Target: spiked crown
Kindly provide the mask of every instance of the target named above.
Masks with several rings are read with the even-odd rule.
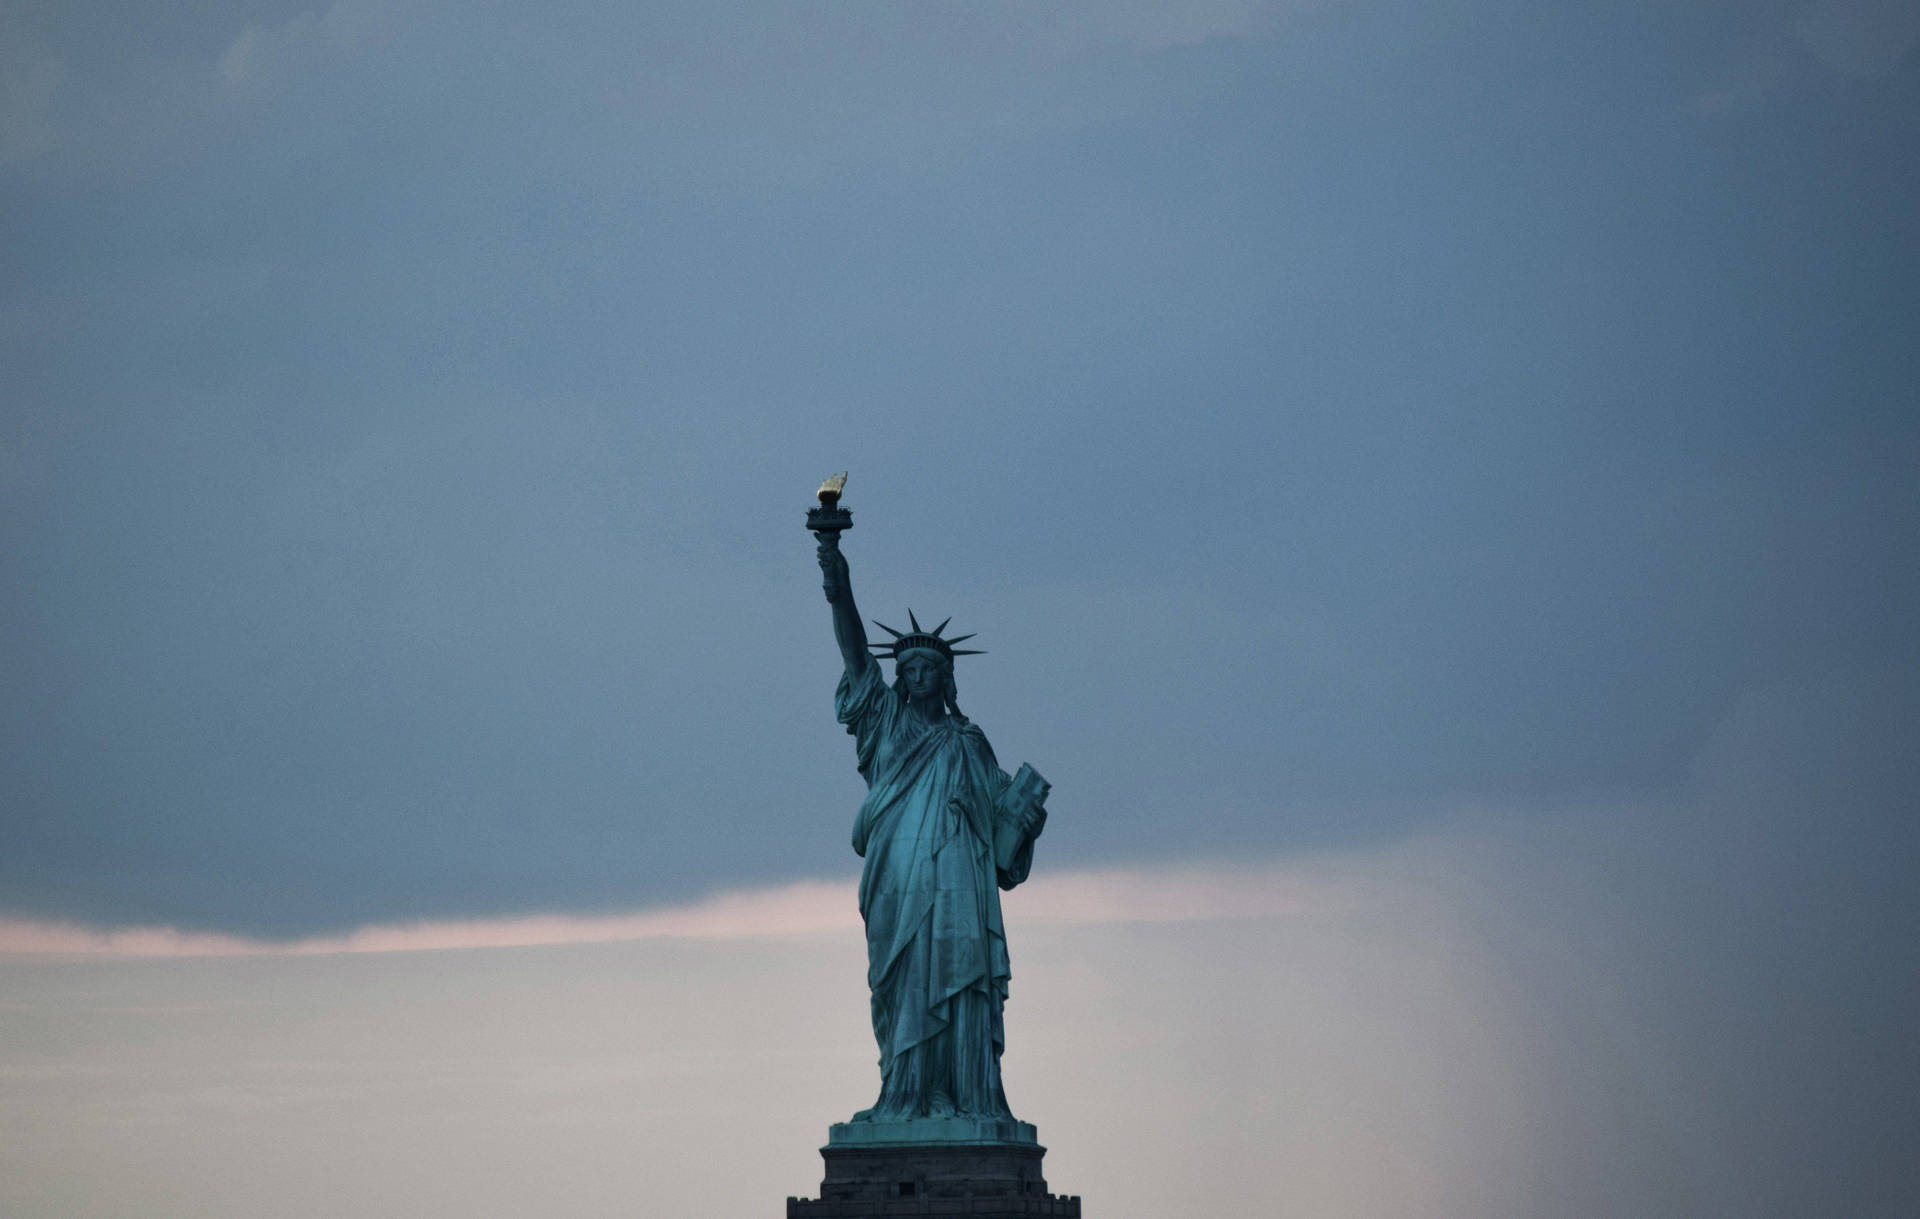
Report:
[[[904,633],[875,620],[874,624],[893,636],[892,641],[868,645],[879,657],[889,657],[897,661],[902,654],[915,648],[927,648],[945,657],[949,663],[958,655],[981,654],[982,650],[956,648],[952,645],[974,637],[972,633],[951,638],[943,638],[941,633],[951,620],[951,617],[929,631],[919,624],[913,612],[909,610],[910,631]]]

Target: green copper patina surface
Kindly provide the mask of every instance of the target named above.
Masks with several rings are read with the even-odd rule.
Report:
[[[1033,1126],[1014,1120],[1003,1092],[999,1064],[1004,1041],[1002,1016],[1010,973],[999,895],[1027,878],[1035,840],[1045,823],[1046,782],[1025,765],[1013,777],[1000,767],[984,733],[959,711],[953,674],[954,640],[924,629],[910,613],[907,633],[883,626],[894,638],[876,649],[895,661],[895,681],[885,681],[852,596],[847,563],[839,548],[841,522],[811,520],[844,669],[835,697],[836,716],[855,739],[857,766],[869,789],[854,821],[851,846],[865,860],[858,899],[866,928],[872,1027],[880,1053],[881,1088],[875,1105],[832,1129],[831,1143],[1034,1142]]]

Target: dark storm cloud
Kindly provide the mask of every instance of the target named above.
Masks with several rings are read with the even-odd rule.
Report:
[[[476,9],[340,4],[328,9],[16,13],[6,95],[4,529],[6,907],[16,913],[290,934],[378,919],[634,905],[727,883],[842,870],[856,781],[827,704],[836,665],[798,511],[821,474],[850,467],[855,583],[869,613],[952,613],[992,651],[961,672],[961,699],[1010,761],[1030,756],[1057,785],[1059,857],[1083,861],[1336,845],[1415,833],[1438,811],[1680,792],[1724,726],[1763,692],[1869,673],[1901,690],[1914,680],[1915,243],[1913,56],[1846,56],[1879,17],[1829,6],[1792,19],[1695,6],[1549,15],[1505,7],[994,9]],[[1817,838],[1888,833],[1882,812],[1860,812]]]

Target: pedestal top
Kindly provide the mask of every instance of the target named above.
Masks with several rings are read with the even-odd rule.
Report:
[[[1037,1130],[1032,1124],[1015,1120],[952,1116],[888,1121],[845,1122],[830,1125],[828,1144],[830,1148],[928,1144],[1007,1144],[1037,1147]]]

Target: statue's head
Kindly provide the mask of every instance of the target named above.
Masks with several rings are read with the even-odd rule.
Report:
[[[936,699],[952,714],[959,716],[953,672],[953,660],[956,655],[975,654],[975,650],[955,648],[951,645],[972,637],[968,635],[947,639],[940,634],[950,619],[929,631],[921,627],[910,609],[911,632],[903,633],[881,623],[874,623],[894,637],[890,643],[871,645],[877,653],[895,659],[895,689],[911,701],[922,703]]]
[[[931,648],[915,647],[896,654],[895,661],[896,687],[912,701],[923,702],[931,698],[939,698],[944,704],[954,693],[953,664],[950,658]]]

